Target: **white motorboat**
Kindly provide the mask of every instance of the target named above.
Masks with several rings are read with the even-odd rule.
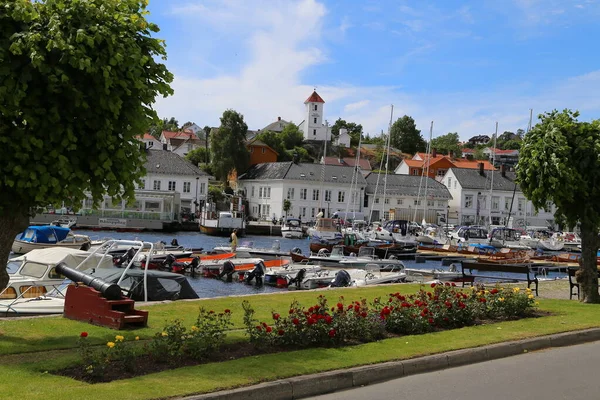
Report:
[[[367,246],[362,246],[359,250],[358,255],[345,257],[338,262],[341,267],[348,268],[364,268],[368,265],[378,265],[380,269],[382,268],[389,269],[394,267],[401,268],[405,267],[399,259],[379,259],[375,254],[375,248]]]
[[[300,219],[288,217],[286,218],[281,227],[281,233],[283,238],[294,238],[301,239],[304,235]]]
[[[568,251],[579,252],[581,251],[581,239],[576,232],[562,232],[561,236],[564,243],[564,250]]]
[[[479,226],[461,226],[451,232],[449,236],[452,241],[465,247],[471,244],[489,244],[488,232],[486,228]]]
[[[235,253],[236,257],[243,258],[251,258],[250,251],[254,249],[254,242],[250,241],[242,241],[237,247]],[[217,246],[212,249],[213,252],[218,254],[225,253],[230,253],[233,251],[230,244],[223,244],[218,246]]]
[[[344,245],[337,245],[332,247],[331,253],[324,248],[319,250],[316,254],[312,254],[308,257],[309,261],[313,264],[319,264],[325,266],[331,267],[335,267],[339,266],[342,260],[352,260],[355,262],[364,262],[365,266],[369,261],[372,261],[372,258],[351,256],[344,256]]]
[[[367,264],[364,270],[354,271],[351,275],[353,279],[350,286],[362,286],[380,284],[405,282],[407,275],[404,269],[404,265],[398,266],[400,267],[393,266],[390,270],[382,271],[380,264]]]
[[[457,281],[462,279],[462,273],[459,267],[455,264],[451,264],[448,269],[436,268],[426,268],[422,269],[414,268],[404,268],[407,275],[407,281],[414,281],[423,283],[430,280],[449,281]]]
[[[35,226],[30,226],[15,239],[12,246],[12,252],[16,254],[25,254],[32,250],[55,247],[66,247],[84,250],[88,250],[91,246],[91,241],[88,235],[83,235],[75,234],[68,228],[55,225],[45,225]]]
[[[532,249],[539,249],[545,251],[561,251],[565,246],[564,238],[558,234],[544,228],[542,229],[528,229],[526,235],[521,235],[520,242],[524,245],[529,247]]]
[[[489,236],[489,244],[496,248],[507,248],[515,250],[530,250],[531,247],[523,244],[520,239],[520,232],[514,229],[510,228],[502,227],[498,227],[493,229]]]
[[[6,288],[0,292],[0,299],[33,298],[43,295],[57,288],[64,281],[64,277],[55,270],[57,265],[62,263],[73,269],[80,270],[91,268],[113,268],[113,256],[103,256],[99,254],[92,256],[87,252],[70,248],[55,247],[53,248],[32,250],[26,254],[9,260],[7,267],[9,275],[9,282]]]

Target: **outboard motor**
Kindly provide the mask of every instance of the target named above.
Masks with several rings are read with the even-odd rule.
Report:
[[[189,274],[190,272],[191,277],[195,277],[197,272],[196,270],[199,266],[200,262],[200,258],[197,256],[193,258],[190,264],[186,266],[186,270],[189,269]]]
[[[133,259],[136,253],[136,250],[132,247],[129,249],[122,255],[115,260],[114,261],[114,265],[119,268],[125,266],[130,263]]]
[[[306,275],[306,270],[307,269],[303,268],[298,271],[298,272],[295,277],[289,280],[288,285],[288,289],[291,285],[295,285],[297,289],[300,289],[302,281],[303,281]]]
[[[261,261],[259,261],[255,266],[253,270],[247,275],[245,279],[245,283],[250,284],[253,279],[257,280],[256,281],[256,285],[262,285],[263,281],[263,276],[265,275],[266,269],[265,264]]]
[[[171,246],[178,247],[179,247],[179,244],[177,239],[175,237],[173,240],[172,238],[171,245]]]
[[[232,282],[232,278],[233,274],[235,271],[235,266],[231,261],[227,260],[220,269],[220,272],[218,276],[220,280],[224,275],[226,278],[226,282]]]
[[[301,255],[302,253],[302,249],[298,247],[296,247],[291,250],[292,253]]]
[[[168,254],[165,259],[162,263],[160,269],[172,272],[173,270],[173,264],[175,263],[176,259],[172,254]]]
[[[331,283],[330,287],[346,287],[350,285],[351,281],[351,277],[349,273],[345,270],[341,270],[336,273],[335,280]]]

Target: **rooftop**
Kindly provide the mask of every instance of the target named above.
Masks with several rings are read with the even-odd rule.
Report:
[[[410,175],[388,174],[389,175],[381,174],[371,173],[366,176],[367,188],[367,193],[374,193],[377,186],[377,194],[382,195],[384,186],[387,195],[402,195],[415,197],[420,196],[444,200],[453,199],[446,186],[432,178]],[[427,193],[424,192],[427,185]]]
[[[150,149],[147,152],[147,159],[145,165],[148,174],[182,175],[207,176],[209,175],[197,167],[177,154],[166,150]]]
[[[328,165],[309,163],[279,162],[263,163],[252,166],[248,171],[240,176],[238,180],[289,180],[313,182],[337,183],[350,184],[354,178],[358,185],[366,185],[364,177],[359,173],[354,174],[355,168],[350,166]]]
[[[485,171],[483,175],[480,174],[478,170],[466,169],[451,168],[451,170],[463,189],[489,190],[492,182],[492,174],[493,176],[493,190],[502,191],[513,191],[515,188],[515,172],[506,172],[504,177],[501,171]],[[516,189],[520,191],[518,184]]]

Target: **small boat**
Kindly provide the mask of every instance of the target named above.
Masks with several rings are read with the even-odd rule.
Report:
[[[245,221],[240,214],[226,211],[218,212],[218,217],[215,212],[203,211],[200,219],[199,226],[201,232],[213,236],[219,236],[226,237],[230,236],[234,229],[237,229],[237,236],[245,236]]]
[[[527,250],[531,249],[531,247],[522,243],[521,241],[520,232],[514,229],[505,227],[499,227],[493,229],[490,234],[489,243],[492,246],[496,248],[505,248],[521,250]]]
[[[398,266],[393,266],[390,270],[382,271],[380,264],[367,264],[364,270],[354,271],[351,275],[353,279],[350,286],[365,286],[379,284],[395,283],[406,282],[407,275],[404,269],[404,265]]]
[[[303,230],[301,224],[301,220],[296,218],[289,217],[285,219],[285,220],[281,226],[281,231],[282,237],[287,238],[294,238],[301,239],[304,235]]]
[[[311,240],[320,241],[324,240],[327,241],[339,241],[343,239],[342,234],[338,229],[337,225],[335,220],[331,218],[321,218],[323,217],[317,219],[315,225],[308,229],[308,234]]]
[[[462,278],[462,273],[459,267],[455,264],[451,264],[448,269],[436,268],[430,269],[404,268],[407,275],[407,281],[411,281],[426,282],[430,280],[436,280],[450,282],[459,282]]]
[[[32,250],[55,247],[67,247],[82,250],[88,250],[91,246],[91,239],[86,235],[73,234],[71,229],[53,225],[43,225],[39,226],[30,226],[14,240],[12,247],[12,252],[16,254],[25,254]]]
[[[281,246],[279,240],[275,240],[273,243],[271,248],[252,248],[247,251],[251,257],[255,257],[260,258],[267,260],[279,258],[286,256],[288,256],[289,252],[281,251]]]
[[[394,267],[401,268],[405,267],[400,260],[394,258],[386,259],[380,259],[375,255],[375,251],[374,247],[364,246],[360,248],[358,255],[345,257],[339,261],[339,265],[346,268],[366,268],[367,265],[377,265],[380,269],[383,268],[389,269]]]
[[[564,248],[565,244],[563,237],[556,233],[551,232],[545,228],[540,228],[536,229],[528,229],[526,235],[521,235],[520,241],[524,245],[534,249],[539,249],[543,251],[560,251]]]
[[[488,232],[486,228],[479,226],[472,226],[462,226],[450,232],[450,239],[452,239],[454,243],[456,243],[465,247],[472,244],[489,244]]]

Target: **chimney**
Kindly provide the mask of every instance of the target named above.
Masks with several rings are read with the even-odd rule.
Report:
[[[500,168],[501,170],[501,176],[505,178],[506,176],[506,168],[504,164],[501,164]]]
[[[277,119],[279,121],[281,121],[281,117],[279,115]]]
[[[437,155],[437,150],[438,149],[434,148],[432,150],[432,156],[434,159]]]
[[[480,163],[478,163],[479,169],[479,173],[481,176],[485,176],[484,171],[484,163],[482,162]]]

